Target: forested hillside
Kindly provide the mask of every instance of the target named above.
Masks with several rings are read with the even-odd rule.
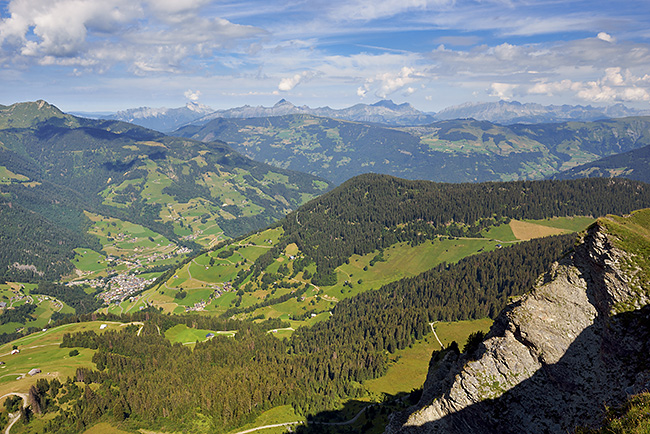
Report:
[[[647,183],[650,182],[650,145],[644,147],[623,153],[610,156],[587,164],[581,165],[561,173],[554,175],[554,179],[575,179],[587,177],[622,177],[642,181]]]
[[[16,273],[14,263],[35,267],[33,274],[54,277],[70,270],[71,247],[86,247],[100,250],[99,241],[87,235],[91,223],[85,212],[139,224],[177,244],[191,249],[214,242],[219,237],[236,235],[264,227],[311,198],[327,190],[330,184],[312,176],[275,168],[246,158],[221,143],[206,144],[192,140],[167,137],[157,132],[117,121],[97,121],[66,115],[43,101],[13,105],[0,109],[0,190],[2,203],[13,206],[15,210],[3,212],[3,219],[14,221],[12,213],[32,211],[33,215],[21,220],[19,229],[14,223],[3,226],[3,238],[0,268],[1,277],[16,279],[25,275]],[[36,253],[38,243],[60,244],[57,252],[51,251],[54,265],[44,268]],[[43,228],[51,227],[52,236],[35,236],[45,230],[30,224],[38,221]]]
[[[260,258],[258,270],[265,268],[273,257],[289,243],[296,243],[301,251],[317,265],[317,274],[314,279],[315,284],[331,284],[333,270],[353,254],[366,254],[389,246],[399,241],[418,243],[439,235],[480,237],[483,229],[510,219],[530,218],[535,219],[557,216],[585,215],[600,216],[610,213],[625,213],[650,205],[650,185],[633,181],[614,179],[595,179],[568,181],[522,181],[506,183],[457,184],[440,184],[423,181],[409,181],[382,175],[363,175],[348,182],[291,213],[281,222],[284,232],[283,238],[276,248]]]

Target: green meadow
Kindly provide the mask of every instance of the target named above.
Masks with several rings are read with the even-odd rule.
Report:
[[[212,333],[215,337],[220,336],[226,336],[231,337],[235,335],[235,332],[227,332],[190,328],[183,324],[178,324],[165,331],[165,336],[171,343],[194,344],[197,342],[203,342],[208,339],[207,335]]]
[[[377,289],[386,284],[407,277],[411,277],[426,271],[443,262],[454,263],[464,257],[484,251],[494,250],[498,243],[489,239],[471,239],[467,238],[449,239],[440,238],[432,241],[426,241],[419,245],[412,247],[405,243],[398,243],[384,250],[383,255],[383,261],[378,261],[371,265],[369,264],[379,252],[374,252],[363,256],[353,255],[347,264],[343,264],[336,269],[337,275],[337,284],[330,287],[323,288],[326,295],[337,299],[348,298],[368,290]]]

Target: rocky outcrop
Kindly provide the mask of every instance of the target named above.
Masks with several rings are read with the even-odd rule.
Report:
[[[648,386],[647,361],[650,321],[647,293],[648,287],[641,291],[630,283],[633,271],[625,260],[627,254],[615,248],[603,227],[597,224],[592,226],[572,255],[553,265],[552,270],[541,278],[534,290],[511,304],[499,315],[485,340],[473,355],[460,355],[450,352],[429,372],[420,402],[415,407],[394,416],[385,433],[566,433],[581,425],[596,425],[601,419],[604,404],[610,405],[622,402],[628,394]]]

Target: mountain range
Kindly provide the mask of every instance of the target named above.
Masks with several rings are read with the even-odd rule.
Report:
[[[585,122],[613,118],[636,116],[650,116],[650,110],[631,109],[620,103],[612,106],[598,107],[575,105],[544,105],[533,103],[522,103],[515,101],[500,101],[496,102],[475,102],[449,107],[435,114],[437,120],[446,120],[470,118],[508,125],[520,123],[530,124],[545,123],[553,123],[573,121]]]
[[[99,118],[116,120],[131,123],[159,131],[164,132],[172,131],[181,126],[192,122],[214,111],[209,107],[198,103],[190,102],[183,107],[170,109],[166,108],[155,108],[143,107],[124,110],[111,115],[104,115]]]
[[[468,103],[447,108],[437,113],[425,112],[416,109],[408,103],[397,104],[390,100],[382,100],[372,104],[358,104],[342,109],[333,109],[329,107],[311,108],[305,105],[297,106],[281,98],[273,107],[255,106],[247,105],[235,108],[216,110],[202,104],[191,102],[184,107],[169,109],[144,107],[128,109],[112,114],[99,114],[78,112],[73,114],[94,118],[119,120],[132,123],[163,132],[170,132],[180,127],[190,124],[201,125],[218,118],[235,119],[245,118],[272,117],[296,114],[303,114],[366,123],[370,123],[391,126],[403,126],[426,125],[437,120],[470,119],[482,120],[500,124],[564,122],[569,121],[591,121],[609,118],[650,115],[650,110],[631,109],[621,104],[605,107],[579,106],[564,105],[560,106],[507,101]]]

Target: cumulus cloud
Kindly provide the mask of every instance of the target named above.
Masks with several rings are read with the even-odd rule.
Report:
[[[247,26],[237,25],[220,18],[205,18],[198,13],[207,0],[188,0],[181,2],[173,0],[11,0],[7,7],[8,16],[0,22],[0,47],[4,54],[11,54],[16,59],[32,59],[41,64],[72,65],[82,67],[94,66],[99,71],[113,64],[125,63],[136,73],[156,71],[177,72],[193,56],[207,56],[224,47],[245,39],[265,34],[262,30]]]
[[[293,75],[293,76],[281,79],[280,84],[279,82],[278,89],[281,91],[289,91],[296,87],[297,85],[306,80],[310,79],[314,76],[313,72],[307,71],[301,72],[303,73]]]
[[[560,95],[564,92],[569,91],[579,98],[588,102],[601,103],[624,102],[641,102],[650,101],[650,76],[646,74],[642,77],[636,76],[629,71],[618,67],[606,68],[601,78],[597,80],[581,81],[564,80],[555,82],[538,82],[527,91],[531,94],[545,94],[551,96]]]
[[[405,66],[397,73],[384,73],[379,75],[376,80],[380,82],[380,86],[376,93],[377,96],[383,98],[396,91],[403,88],[409,84],[416,82],[420,77],[413,68]]]
[[[491,83],[489,96],[499,97],[500,99],[507,100],[511,99],[513,96],[513,91],[519,86],[515,84],[505,83],[497,83]]]
[[[373,81],[371,79],[362,85],[363,86],[358,87],[356,92],[359,97],[363,98],[366,96],[370,89],[370,85]]]
[[[522,55],[523,50],[519,47],[512,45],[508,43],[503,43],[503,44],[496,46],[493,51],[496,58],[501,61],[511,61]]]
[[[608,42],[615,42],[615,39],[609,34],[604,32],[600,32],[599,34],[598,32],[597,38],[603,41]]]
[[[201,92],[197,90],[195,91],[188,89],[184,94],[184,96],[188,99],[193,102],[197,102],[201,94]]]

